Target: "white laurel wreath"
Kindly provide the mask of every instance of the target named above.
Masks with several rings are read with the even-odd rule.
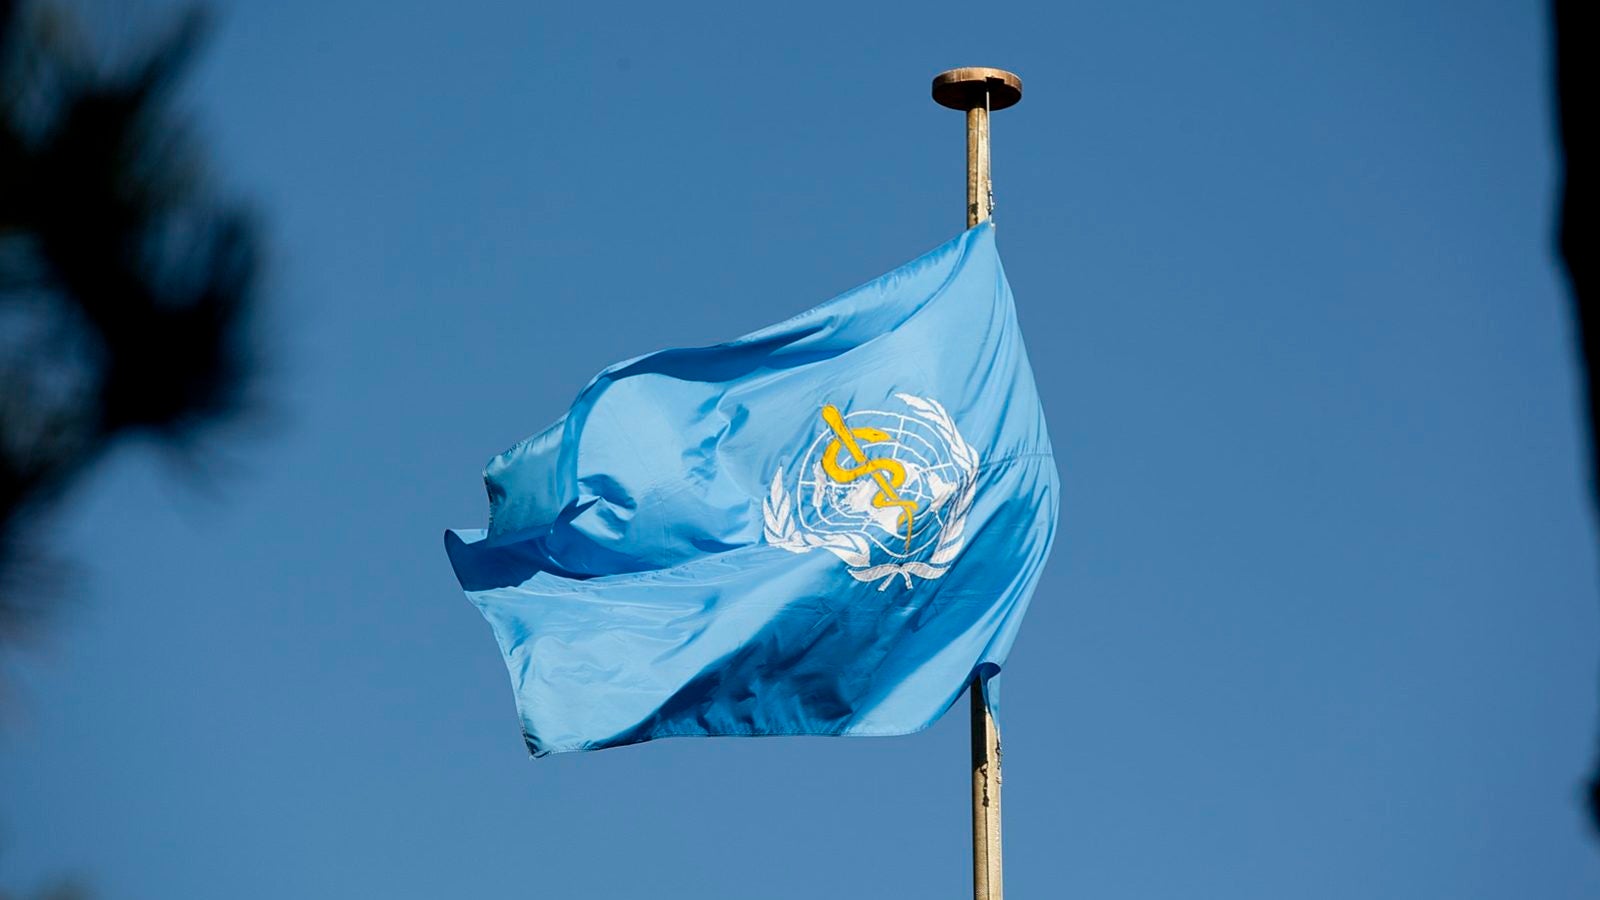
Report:
[[[877,590],[884,591],[897,576],[904,579],[906,588],[914,587],[912,576],[930,580],[943,577],[966,543],[965,527],[977,490],[978,452],[963,439],[950,415],[937,401],[899,392],[895,397],[905,403],[943,439],[950,450],[952,462],[961,470],[964,487],[951,509],[933,553],[926,560],[871,566],[871,545],[861,534],[818,534],[801,530],[795,521],[793,500],[784,486],[782,467],[775,473],[768,496],[763,502],[764,536],[769,544],[797,554],[820,548],[831,552],[848,566],[850,575],[860,582],[882,581]]]

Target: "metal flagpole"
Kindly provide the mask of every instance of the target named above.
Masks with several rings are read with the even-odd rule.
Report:
[[[990,170],[989,113],[1015,105],[1022,97],[1021,79],[1013,73],[993,68],[969,67],[949,70],[936,76],[932,85],[933,100],[944,106],[965,111],[967,124],[967,224],[969,228],[991,217],[993,203]],[[971,773],[973,828],[973,887],[975,900],[1000,900],[1004,896],[1000,825],[1001,751],[997,724],[983,696],[981,679],[975,677],[969,688],[971,711]]]

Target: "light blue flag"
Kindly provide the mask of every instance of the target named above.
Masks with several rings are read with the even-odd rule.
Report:
[[[894,735],[929,727],[975,676],[984,678],[988,702],[1052,543],[1059,485],[1045,423],[990,224],[982,224],[903,267],[773,327],[713,347],[653,353],[607,368],[585,388],[563,419],[490,461],[485,473],[491,512],[487,531],[446,532],[447,550],[463,588],[491,625],[510,672],[528,746],[533,754],[595,749],[681,735]]]

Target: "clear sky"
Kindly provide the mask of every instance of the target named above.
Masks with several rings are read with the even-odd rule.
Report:
[[[963,226],[963,118],[928,99],[930,77],[953,65],[1000,65],[1022,74],[1026,97],[993,123],[998,232],[1064,476],[1062,534],[1006,671],[1006,882],[1014,898],[1575,898],[1600,896],[1600,844],[1584,829],[1579,788],[1596,744],[1599,613],[1569,310],[1551,247],[1556,168],[1543,3],[616,4],[241,2],[226,5],[189,97],[226,185],[254,199],[274,240],[268,311],[274,427],[231,431],[209,446],[215,485],[197,486],[159,450],[125,447],[73,495],[53,530],[80,588],[38,647],[10,670],[0,737],[0,890],[78,873],[108,898],[959,897],[969,890],[965,712],[911,738],[675,741],[533,761],[525,755],[506,674],[488,628],[459,592],[441,546],[442,529],[483,525],[482,463],[558,415],[600,366],[657,348],[720,341],[797,312],[936,246]]]

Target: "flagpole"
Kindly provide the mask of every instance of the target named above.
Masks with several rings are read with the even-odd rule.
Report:
[[[991,112],[1015,105],[1022,97],[1021,79],[1013,73],[993,68],[970,67],[948,70],[933,78],[932,98],[941,105],[966,112],[967,133],[967,228],[990,218],[993,204],[990,171],[989,119]],[[973,893],[975,900],[1003,900],[1003,873],[1001,843],[1001,749],[997,724],[983,694],[981,678],[975,677],[969,687],[971,718],[971,770],[973,838]]]

